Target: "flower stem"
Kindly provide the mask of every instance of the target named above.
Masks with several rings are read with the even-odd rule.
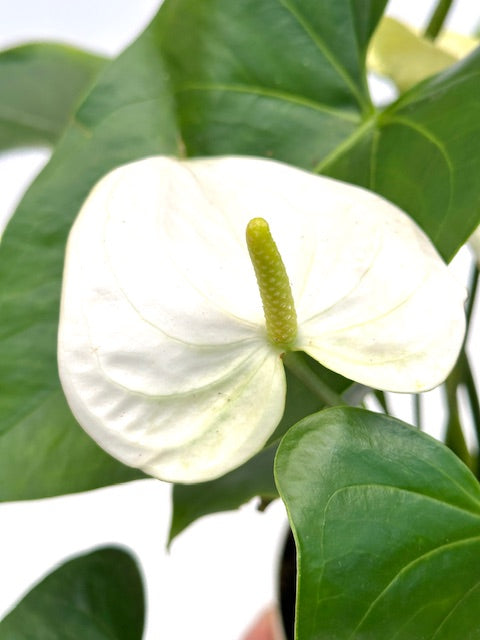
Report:
[[[283,359],[284,365],[311,391],[327,406],[331,406],[346,405],[344,399],[327,385],[321,379],[310,367],[300,352],[291,351],[286,353]]]
[[[435,40],[441,30],[448,13],[453,3],[453,0],[439,0],[436,7],[431,16],[428,24],[424,33],[425,37],[431,40]]]
[[[474,306],[475,301],[478,288],[479,270],[476,264],[474,264],[472,273],[469,285],[469,295],[467,303],[466,312],[467,325],[469,328],[472,313]]]
[[[465,349],[460,353],[459,364],[462,370],[462,374],[463,384],[467,393],[467,397],[474,425],[478,445],[480,446],[480,402],[473,374],[468,356]],[[480,471],[480,469],[477,462],[477,470]]]
[[[385,413],[385,414],[390,415],[390,410],[389,410],[387,398],[385,392],[380,390],[374,390],[373,392],[380,405]]]
[[[480,404],[475,382],[466,349],[466,344],[471,323],[471,319],[478,289],[479,270],[476,264],[474,266],[469,285],[469,297],[466,309],[467,328],[464,343],[455,366],[445,382],[445,387],[449,414],[447,426],[446,443],[473,471],[477,465],[477,461],[468,450],[462,428],[458,406],[457,391],[460,386],[465,388],[475,428],[478,443],[480,444]]]
[[[480,447],[480,402],[473,373],[467,351],[466,344],[471,323],[472,315],[478,291],[479,271],[477,263],[474,263],[469,285],[469,296],[466,308],[467,333],[463,347],[456,366],[460,371],[460,378],[465,389],[475,429],[478,444]],[[477,473],[480,472],[480,467],[477,454]]]
[[[414,418],[414,422],[417,427],[422,431],[422,412],[421,408],[422,402],[420,394],[414,394],[413,398]]]
[[[459,362],[445,382],[445,387],[448,410],[448,417],[445,444],[471,469],[474,467],[473,460],[467,446],[462,428],[459,411],[457,395],[457,391],[460,381],[460,367]]]
[[[359,383],[355,382],[349,386],[342,395],[343,404],[346,404],[350,406],[358,406],[362,404],[365,398],[372,390],[371,388]]]

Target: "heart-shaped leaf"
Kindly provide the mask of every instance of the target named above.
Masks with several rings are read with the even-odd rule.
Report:
[[[0,84],[2,88],[0,96],[0,150],[18,146],[50,145],[55,143],[66,126],[75,108],[83,97],[106,62],[103,58],[61,44],[43,43],[34,43],[13,48],[0,53]]]
[[[448,448],[415,429],[386,416],[351,408],[329,409],[304,419],[288,432],[280,445],[276,461],[276,478],[279,491],[286,504],[297,545],[299,565],[296,640],[365,640],[375,638],[455,640],[480,638],[479,608],[480,602],[480,488],[475,478]]]
[[[4,640],[81,640],[141,640],[144,626],[144,599],[142,582],[137,566],[130,554],[122,550],[114,548],[104,548],[68,561],[37,584],[0,623],[0,637]]]

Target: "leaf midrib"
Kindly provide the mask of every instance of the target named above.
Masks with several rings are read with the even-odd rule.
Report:
[[[412,488],[397,486],[387,483],[373,482],[359,483],[343,486],[334,491],[328,498],[325,504],[324,513],[324,519],[322,525],[322,530],[325,526],[326,519],[325,515],[330,503],[338,494],[351,489],[361,489],[365,488],[384,489],[388,489],[398,492],[411,494],[432,502],[437,503],[443,507],[454,509],[475,517],[480,521],[480,497],[476,498],[473,496],[460,484],[451,476],[444,473],[436,467],[432,467],[436,471],[440,471],[441,474],[459,490],[475,503],[479,510],[469,509],[465,506],[461,506],[445,500]],[[423,459],[422,462],[430,466],[428,460]]]
[[[176,93],[185,93],[191,91],[215,91],[250,94],[263,97],[281,100],[326,113],[347,121],[360,124],[362,120],[360,114],[356,115],[350,111],[333,108],[325,104],[314,101],[302,96],[260,86],[229,83],[197,82],[193,83],[187,83],[179,86]]]
[[[362,111],[367,111],[371,108],[371,104],[364,98],[355,84],[347,70],[339,61],[337,57],[332,52],[323,39],[314,31],[310,27],[307,21],[293,8],[288,0],[277,0],[280,5],[284,7],[302,28],[325,58],[335,70],[345,83],[357,101]]]
[[[57,135],[60,128],[54,121],[46,117],[26,111],[18,109],[9,108],[4,104],[0,106],[0,121],[8,125],[15,125],[25,127],[37,132],[47,133],[51,135]],[[62,126],[65,124],[62,121]]]

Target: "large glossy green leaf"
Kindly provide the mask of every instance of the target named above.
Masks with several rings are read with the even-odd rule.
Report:
[[[141,640],[144,626],[144,601],[142,581],[137,567],[132,557],[125,551],[114,548],[104,548],[68,561],[49,575],[30,591],[12,611],[0,623],[0,640]]]
[[[78,110],[71,125],[57,147],[49,163],[27,193],[6,230],[0,246],[0,500],[35,498],[83,490],[140,477],[140,472],[120,465],[97,447],[75,422],[65,402],[58,379],[56,361],[56,340],[63,257],[68,231],[82,202],[95,182],[111,168],[146,155],[177,152],[178,138],[166,73],[150,29],[135,43],[107,67],[91,93]]]
[[[0,150],[18,146],[51,145],[56,142],[65,128],[75,108],[84,96],[105,64],[105,59],[64,45],[48,43],[34,43],[13,48],[0,53]]]
[[[480,487],[473,475],[449,449],[416,429],[388,417],[353,408],[329,409],[304,419],[288,432],[279,448],[276,461],[276,477],[279,490],[286,504],[297,544],[299,565],[296,640],[365,640],[385,638],[400,640],[451,640],[480,638]]]
[[[417,89],[380,116],[371,106],[365,80],[365,58],[368,41],[386,2],[355,3],[348,0],[240,0],[231,3],[218,0],[166,0],[160,11],[158,36],[170,68],[177,95],[182,131],[190,155],[247,154],[270,157],[367,187],[390,199],[411,214],[427,232],[445,258],[450,259],[480,222],[480,200],[476,184],[480,169],[480,121],[478,117],[480,53]]]
[[[366,44],[385,3],[379,0],[362,4],[333,0],[241,0],[237,2],[224,2],[220,0],[167,0],[160,10],[160,40],[177,89],[182,128],[188,152],[193,155],[235,153],[273,157],[311,169],[358,129],[364,115],[372,112],[364,72]]]
[[[288,429],[306,415],[317,411],[326,405],[287,369],[287,393],[285,410],[282,420],[264,449],[242,466],[216,480],[192,485],[174,485],[173,494],[173,511],[169,537],[170,541],[198,518],[212,513],[236,509],[254,497],[258,496],[267,501],[274,499],[278,496],[273,474],[273,464],[279,441]],[[349,380],[324,368],[318,363],[302,353],[302,358],[312,371],[321,378],[326,385],[338,394],[344,393],[351,384]]]

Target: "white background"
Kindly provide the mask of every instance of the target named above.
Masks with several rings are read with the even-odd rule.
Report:
[[[112,543],[128,546],[136,555],[143,569],[148,594],[148,619],[144,640],[202,638],[213,640],[238,640],[249,623],[263,607],[275,597],[275,566],[286,523],[283,507],[278,501],[260,515],[252,502],[237,512],[206,517],[196,523],[176,539],[169,554],[165,549],[170,513],[170,487],[152,479],[77,495],[30,502],[0,505],[1,528],[0,549],[0,619],[32,584],[68,556],[100,545]],[[0,0],[0,49],[35,39],[62,41],[111,56],[118,54],[148,23],[159,5],[159,0],[83,0],[79,3],[60,0]],[[48,150],[37,150],[0,154],[0,232],[27,185],[48,159]],[[423,25],[434,3],[428,0],[392,0],[388,11],[412,24]],[[480,13],[477,2],[458,0],[448,23],[453,30],[468,34],[477,27]],[[429,396],[433,415],[429,430],[438,437],[442,430],[438,393],[432,392]],[[403,418],[410,419],[408,404],[401,398],[396,401]],[[462,275],[468,265],[468,255],[464,252],[456,263]]]

